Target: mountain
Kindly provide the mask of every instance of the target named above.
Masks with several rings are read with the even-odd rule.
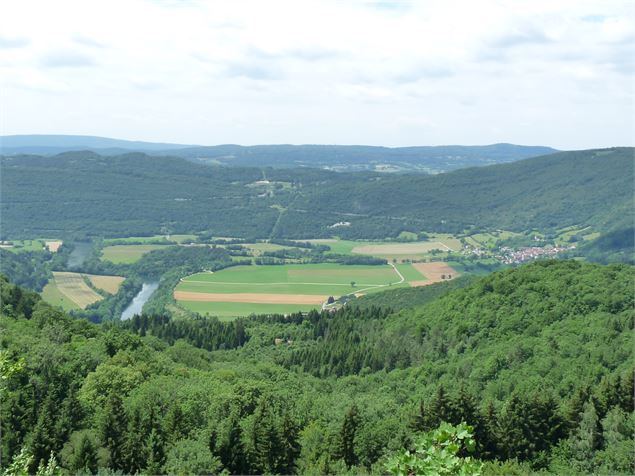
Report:
[[[104,155],[115,155],[133,151],[142,152],[154,155],[172,155],[207,164],[250,167],[309,167],[326,168],[339,171],[372,170],[387,172],[412,171],[435,173],[466,167],[504,163],[556,152],[553,148],[538,146],[524,146],[509,144],[498,144],[482,146],[435,146],[390,148],[386,147],[325,145],[267,145],[245,146],[236,145],[196,146],[121,140],[89,136],[53,135],[16,135],[0,137],[0,155],[30,154],[53,155],[69,151],[88,150]]]
[[[0,154],[6,155],[25,154],[34,154],[53,155],[68,151],[85,150],[97,151],[103,154],[111,155],[124,153],[128,151],[141,151],[145,152],[158,151],[164,151],[192,147],[187,145],[123,140],[94,136],[68,135],[9,135],[0,137]]]
[[[382,172],[395,172],[414,171],[437,173],[467,167],[509,162],[556,152],[553,148],[538,146],[524,146],[509,144],[496,144],[483,146],[436,146],[402,147],[391,148],[353,145],[348,146],[330,145],[261,145],[248,147],[233,145],[189,148],[176,151],[173,155],[204,162],[236,166],[307,167],[317,167],[340,171],[371,170]]]
[[[435,175],[416,174],[342,173],[306,168],[284,169],[228,167],[211,167],[172,157],[153,157],[139,153],[107,157],[90,152],[71,152],[52,157],[30,156],[6,157],[1,159],[3,237],[63,236],[74,234],[98,236],[153,235],[166,227],[175,232],[194,232],[208,230],[217,236],[300,238],[328,237],[334,234],[347,238],[381,238],[397,236],[401,231],[460,232],[467,229],[526,231],[534,230],[551,231],[574,225],[592,226],[598,231],[607,231],[633,221],[633,148],[607,149],[559,153],[512,163],[473,168]],[[349,223],[334,230],[331,225],[339,222]]]

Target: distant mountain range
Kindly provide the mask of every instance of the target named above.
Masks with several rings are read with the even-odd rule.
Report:
[[[396,148],[352,145],[261,145],[252,146],[228,145],[207,146],[131,141],[91,136],[59,135],[14,135],[0,137],[0,155],[34,154],[43,155],[55,155],[64,152],[86,150],[105,155],[117,155],[129,152],[143,152],[150,155],[166,155],[184,158],[191,161],[214,165],[287,168],[294,167],[310,167],[342,171],[372,170],[382,172],[399,172],[416,171],[430,173],[439,173],[462,168],[512,162],[523,159],[549,154],[558,151],[550,147],[507,144],[497,144],[481,146],[424,146]]]

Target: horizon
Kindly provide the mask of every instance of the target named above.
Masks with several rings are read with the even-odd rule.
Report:
[[[27,135],[35,130],[43,134],[76,134],[155,142],[191,144],[358,144],[401,148],[417,144],[545,144],[564,151],[634,144],[633,123],[635,35],[635,9],[624,1],[577,3],[573,9],[568,1],[510,2],[350,2],[257,3],[155,2],[136,0],[131,2],[89,5],[72,1],[57,3],[20,2],[5,7],[3,32],[0,38],[0,87],[3,91],[2,135]],[[74,15],[59,15],[59,11],[72,11]]]

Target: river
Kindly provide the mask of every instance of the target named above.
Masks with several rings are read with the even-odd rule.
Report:
[[[121,313],[121,320],[127,320],[131,318],[137,314],[141,314],[144,305],[156,290],[158,287],[158,282],[151,283],[143,283],[142,288],[125,310]]]

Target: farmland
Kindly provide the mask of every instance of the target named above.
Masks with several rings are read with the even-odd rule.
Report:
[[[51,304],[60,306],[66,310],[84,309],[89,305],[100,300],[104,298],[90,286],[104,291],[110,294],[115,294],[125,278],[117,276],[101,276],[67,272],[53,272],[53,279],[49,281],[42,292],[43,299]],[[90,280],[91,286],[86,283],[85,279]]]
[[[102,296],[89,287],[84,280],[83,276],[79,273],[61,272],[53,272],[55,288],[69,301],[78,308],[84,309],[89,305],[102,299]]]
[[[166,245],[145,244],[143,245],[113,245],[104,247],[102,251],[102,259],[118,264],[128,264],[136,262],[145,254],[151,251],[164,248]]]
[[[389,266],[348,266],[330,263],[314,264],[267,266],[237,266],[214,273],[205,272],[192,275],[181,280],[175,291],[175,298],[183,307],[196,312],[221,316],[230,316],[243,315],[253,312],[287,312],[317,308],[330,296],[338,297],[346,294],[375,292],[390,286],[407,286],[406,280],[413,278],[420,280],[426,279],[409,265]]]

